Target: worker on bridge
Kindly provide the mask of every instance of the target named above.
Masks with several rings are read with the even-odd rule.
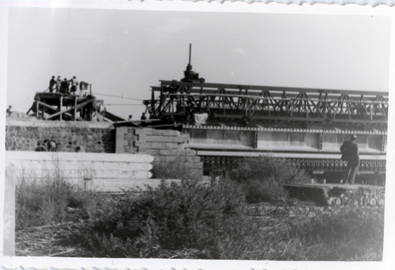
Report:
[[[69,94],[69,82],[65,77],[64,79],[61,83],[60,93],[65,94]]]
[[[55,88],[57,81],[56,83],[55,76],[52,76],[52,77],[49,83],[49,92],[52,93],[55,89],[53,88]]]
[[[345,174],[345,178],[343,182],[343,184],[348,183],[352,185],[353,184],[354,184],[356,173],[357,175],[358,168],[360,164],[359,152],[357,143],[356,142],[357,137],[356,135],[352,135],[350,141],[345,141],[340,148],[342,155],[341,159],[345,161],[347,161],[347,166]]]
[[[59,93],[61,92],[61,84],[62,80],[61,82],[61,78],[62,77],[58,76],[56,82],[56,92]]]
[[[74,77],[70,80],[69,81],[70,85],[71,83],[71,88],[70,90],[71,94],[75,95],[78,88],[78,83],[76,79],[76,76],[72,76]]]
[[[83,92],[86,90],[88,90],[89,84],[89,83],[82,81],[81,80],[79,85],[80,87],[80,96],[84,96],[83,97],[87,96],[87,92]]]

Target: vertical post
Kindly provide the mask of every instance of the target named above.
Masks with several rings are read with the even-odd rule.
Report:
[[[39,101],[36,101],[36,117],[38,120],[39,110]]]
[[[151,89],[152,93],[151,94],[151,104],[150,106],[151,110],[149,112],[151,118],[154,114],[155,110],[155,98],[154,89]]]
[[[93,107],[94,109],[93,104],[93,99],[91,99],[91,103],[86,105],[87,107],[88,105],[90,109],[88,110],[89,116],[89,121],[92,121],[93,117]]]
[[[74,109],[73,116],[73,120],[76,121],[76,117],[77,111],[76,107],[77,105],[77,97],[75,94],[74,99]]]
[[[318,150],[319,150],[321,151],[323,147],[324,133],[322,132],[320,133],[319,134],[319,141]]]
[[[44,106],[42,106],[42,110],[41,115],[42,113],[42,118],[44,121],[45,117],[45,113],[46,107]]]
[[[258,144],[259,132],[260,131],[256,130],[254,132],[254,139],[253,148],[256,149],[258,148]]]
[[[63,100],[63,95],[61,95],[60,98],[59,108],[59,112],[61,112],[62,108]],[[60,116],[60,120],[62,120],[62,113],[60,113],[59,118]]]
[[[382,147],[381,151],[384,152],[386,152],[387,144],[387,135],[383,134],[385,135],[382,135]]]
[[[90,95],[92,95],[91,84],[89,84],[89,87]]]

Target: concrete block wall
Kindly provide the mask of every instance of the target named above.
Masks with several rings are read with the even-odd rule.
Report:
[[[186,148],[186,136],[175,130],[166,130],[142,129],[127,127],[120,127],[116,129],[116,153],[145,153],[153,156],[154,160],[153,164],[154,166],[159,163],[168,163],[176,161],[184,162],[188,164],[188,168],[191,168],[196,174],[203,175],[203,164],[200,160],[200,156],[196,156],[196,151],[191,150]]]

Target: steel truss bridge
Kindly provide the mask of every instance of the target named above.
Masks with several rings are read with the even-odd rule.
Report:
[[[150,111],[151,118],[159,118],[182,123],[192,123],[192,115],[198,113],[208,113],[210,119],[218,122],[230,120],[241,120],[247,123],[274,123],[283,122],[294,123],[319,124],[326,125],[331,124],[340,125],[344,124],[377,126],[386,127],[388,119],[388,92],[315,89],[245,85],[185,82],[177,81],[160,81],[161,85],[157,87],[152,87],[152,100],[145,100],[144,103]],[[155,92],[160,94],[155,99]]]
[[[167,123],[183,123],[183,134],[188,138],[189,147],[197,152],[204,164],[205,174],[215,171],[226,171],[233,167],[243,158],[269,154],[275,157],[288,159],[294,166],[317,172],[342,173],[347,164],[340,159],[340,145],[354,133],[358,136],[357,142],[360,147],[361,159],[360,174],[370,174],[376,178],[380,175],[385,175],[386,167],[386,155],[389,100],[388,92],[378,91],[357,91],[244,85],[175,81],[160,81],[160,86],[153,86],[151,99],[143,101],[152,119],[161,119]],[[194,115],[204,113],[208,115],[206,124],[194,123]]]

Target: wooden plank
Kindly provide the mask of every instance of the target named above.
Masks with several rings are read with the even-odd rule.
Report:
[[[72,107],[63,111],[61,111],[52,115],[51,116],[46,119],[48,119],[52,118],[58,115],[60,115],[61,117],[62,114],[72,110],[76,107],[77,109],[81,108],[85,106],[89,103],[93,101],[92,100],[88,100],[90,101],[87,101],[83,103],[76,105],[78,106]]]
[[[39,108],[39,103],[40,102],[36,101],[36,117],[38,120]]]
[[[43,102],[39,101],[37,102],[41,104],[39,105],[45,106],[43,107],[47,107],[52,109],[54,108],[49,105]]]

